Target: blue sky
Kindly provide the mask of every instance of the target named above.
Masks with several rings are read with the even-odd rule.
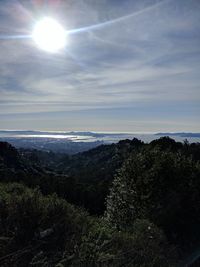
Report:
[[[200,0],[122,0],[79,0],[23,1],[12,0],[0,2],[0,129],[69,130],[135,132],[186,131],[200,132],[200,24]],[[58,53],[50,54],[39,49],[31,38],[13,38],[17,36],[31,34],[34,25],[42,16],[51,16],[59,20],[66,30],[85,28],[85,31],[78,31],[68,35],[67,47]],[[96,28],[91,25],[102,24]]]

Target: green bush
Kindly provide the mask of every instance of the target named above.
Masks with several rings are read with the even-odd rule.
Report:
[[[35,262],[31,259],[42,251],[44,256],[47,257],[50,263],[58,260],[61,256],[64,250],[73,250],[74,246],[81,237],[87,227],[87,223],[89,219],[87,214],[78,208],[76,209],[64,200],[60,199],[55,195],[43,196],[38,189],[30,189],[18,184],[0,184],[0,237],[1,235],[0,244],[3,248],[0,252],[0,256],[4,257],[8,254],[13,254],[13,256],[9,258],[9,262],[13,258],[15,262],[14,266],[25,266],[29,262]]]

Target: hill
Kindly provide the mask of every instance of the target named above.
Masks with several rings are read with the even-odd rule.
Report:
[[[200,213],[200,143],[176,142],[167,136],[146,144],[137,139],[129,140],[123,140],[115,144],[99,146],[91,150],[74,155],[70,155],[26,149],[18,150],[6,142],[0,142],[0,266],[84,266],[142,266],[164,266],[168,267],[184,265],[185,259],[191,258],[192,252],[198,248],[200,241],[199,223]]]

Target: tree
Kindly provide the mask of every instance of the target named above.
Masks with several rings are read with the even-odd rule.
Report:
[[[199,235],[198,227],[200,215],[200,197],[199,193],[200,189],[200,171],[199,164],[179,153],[175,153],[155,149],[151,150],[144,150],[137,154],[133,154],[124,164],[114,179],[113,185],[107,200],[107,207],[106,216],[109,222],[115,225],[116,229],[125,230],[131,228],[134,221],[138,218],[146,218],[153,222],[157,225],[164,229],[168,236],[174,240],[178,239],[182,239],[188,240],[189,236],[194,238]],[[196,231],[194,236],[194,229]],[[193,230],[188,230],[192,228]]]

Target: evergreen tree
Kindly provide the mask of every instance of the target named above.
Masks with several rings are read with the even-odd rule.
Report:
[[[121,230],[126,230],[132,227],[133,222],[138,218],[147,218],[154,222],[158,226],[162,227],[171,238],[176,239],[176,237],[181,238],[182,235],[188,238],[196,228],[194,239],[199,233],[198,229],[200,209],[200,197],[199,193],[200,189],[200,171],[199,164],[179,153],[175,153],[164,151],[157,150],[144,150],[140,153],[134,154],[128,159],[115,177],[110,193],[107,199],[107,207],[106,216],[109,222],[113,224],[117,228]],[[191,232],[189,229],[192,224],[194,228]]]

